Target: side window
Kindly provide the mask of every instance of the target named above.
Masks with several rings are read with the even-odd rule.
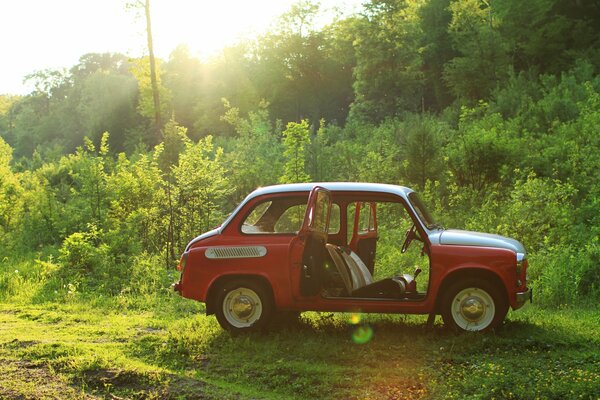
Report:
[[[297,233],[301,227],[306,209],[306,203],[288,208],[280,217],[275,225],[275,233]],[[328,233],[333,234],[338,233],[340,229],[340,209],[338,204],[333,203],[331,210],[330,221]]]
[[[259,222],[271,205],[272,203],[271,201],[267,201],[259,204],[253,209],[244,222],[241,229],[242,233],[264,233],[259,225]]]
[[[369,227],[371,226],[371,213],[370,209],[369,204],[365,203],[360,203],[360,210],[358,228],[358,233],[365,233],[369,231]]]
[[[356,202],[348,205],[347,210],[347,219],[348,223],[347,236],[347,243],[350,243],[353,237],[353,231],[356,218],[356,213],[359,212],[358,217],[357,234],[360,235],[375,231],[376,230],[375,221],[375,204],[367,202]]]
[[[335,234],[339,232],[340,230],[340,208],[338,204],[334,203],[332,203],[328,233],[331,234]]]
[[[356,207],[357,203],[350,203],[347,207],[347,238],[346,243],[350,243],[351,239],[352,241],[353,234],[354,220],[355,222]]]
[[[296,233],[301,227],[303,220],[306,208],[306,204],[300,204],[287,208],[279,218],[276,223],[274,229],[274,233]]]
[[[244,221],[240,229],[242,233],[249,234],[296,234],[301,228],[306,212],[306,197],[295,197],[291,198],[280,198],[260,203],[253,208]],[[329,228],[329,233],[338,233],[340,229],[340,209],[339,204],[332,204]],[[322,213],[327,211],[322,207],[316,211]],[[324,219],[323,215],[319,215],[320,219]]]

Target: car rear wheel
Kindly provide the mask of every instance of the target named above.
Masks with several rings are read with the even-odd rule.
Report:
[[[222,285],[217,295],[217,306],[215,312],[217,320],[223,328],[233,333],[240,333],[259,330],[265,327],[269,322],[273,312],[273,302],[269,292],[265,289],[264,285],[252,280],[239,279],[228,282]]]
[[[508,310],[508,305],[506,297],[501,289],[487,281],[473,278],[475,279],[462,280],[455,283],[448,288],[443,297],[441,306],[442,316],[445,326],[451,330],[460,332],[469,331],[487,331],[492,330],[500,325],[504,319]]]

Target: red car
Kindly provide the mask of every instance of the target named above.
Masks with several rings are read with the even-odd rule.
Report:
[[[173,286],[182,296],[206,303],[206,314],[215,314],[220,325],[229,331],[240,332],[264,328],[276,313],[310,311],[395,313],[441,315],[446,326],[456,331],[488,331],[501,324],[510,306],[516,310],[532,297],[526,281],[527,260],[524,246],[516,240],[491,234],[446,229],[435,223],[416,193],[408,188],[394,185],[363,183],[305,183],[271,186],[257,189],[244,200],[221,226],[197,237],[188,244],[179,263],[180,281]],[[413,274],[396,273],[409,253],[417,260],[421,255],[425,272],[417,284],[420,267]],[[417,248],[407,251],[414,241],[419,242],[420,256]]]

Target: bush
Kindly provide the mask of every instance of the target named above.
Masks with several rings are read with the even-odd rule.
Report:
[[[582,248],[570,246],[561,246],[551,247],[529,257],[529,278],[534,290],[534,296],[537,302],[545,306],[560,306],[580,304],[587,305],[596,305],[600,297],[600,246],[597,242]]]
[[[164,266],[164,258],[159,254],[150,254],[144,252],[132,259],[131,266],[131,270],[129,284],[129,291],[134,294],[149,295],[155,294],[170,285],[171,281],[167,270]]]
[[[70,284],[80,291],[98,292],[113,295],[119,293],[127,282],[128,270],[124,264],[117,263],[111,249],[103,240],[103,231],[98,229],[93,225],[88,225],[89,231],[73,233],[65,239],[60,249],[59,261],[62,266],[56,275],[65,285]]]

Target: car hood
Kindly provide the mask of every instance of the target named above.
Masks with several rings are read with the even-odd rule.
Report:
[[[436,231],[430,234],[429,238],[432,244],[488,247],[501,248],[511,250],[515,252],[524,254],[526,253],[525,248],[522,243],[514,239],[494,234],[451,229],[447,230]]]

